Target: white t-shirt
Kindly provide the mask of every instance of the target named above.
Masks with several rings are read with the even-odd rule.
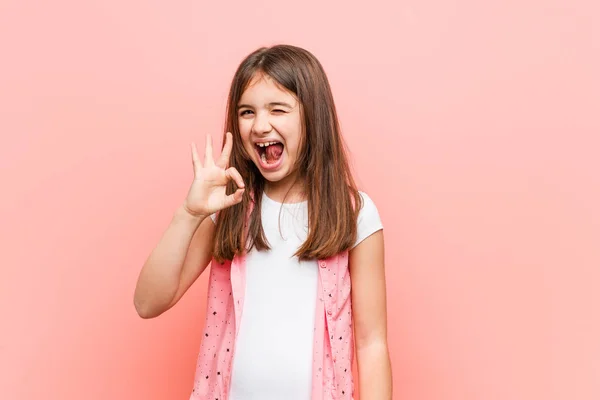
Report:
[[[272,250],[260,252],[253,248],[246,257],[246,286],[241,321],[234,354],[230,396],[230,400],[310,400],[312,385],[312,364],[315,312],[317,297],[318,273],[317,260],[301,261],[293,255],[306,239],[308,231],[308,215],[307,202],[288,204],[278,203],[263,194],[261,215],[264,232]],[[364,203],[358,217],[356,245],[375,232],[383,228],[375,203],[363,192],[359,192]]]

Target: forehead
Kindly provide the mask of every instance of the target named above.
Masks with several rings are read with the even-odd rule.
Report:
[[[256,103],[283,102],[287,102],[293,105],[296,103],[296,98],[293,93],[284,88],[280,85],[272,78],[266,74],[258,73],[250,81],[247,87],[242,94],[240,99],[240,103]]]

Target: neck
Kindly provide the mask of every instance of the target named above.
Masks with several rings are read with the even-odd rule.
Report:
[[[300,181],[294,178],[290,179],[286,178],[281,181],[275,182],[271,182],[267,181],[265,184],[265,192],[268,197],[273,200],[282,203],[294,203],[306,200],[306,193],[302,184]]]

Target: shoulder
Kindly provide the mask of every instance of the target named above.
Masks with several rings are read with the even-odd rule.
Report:
[[[361,206],[358,214],[357,225],[357,239],[354,245],[355,246],[374,233],[384,228],[376,205],[372,198],[366,193],[362,191],[359,191],[361,199]]]
[[[362,201],[361,203],[358,217],[359,221],[366,219],[371,219],[375,218],[379,219],[379,212],[377,207],[373,199],[366,193],[362,191],[358,191]]]

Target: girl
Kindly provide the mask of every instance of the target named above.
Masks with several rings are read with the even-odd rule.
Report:
[[[194,178],[186,198],[176,212],[170,225],[142,268],[135,291],[134,304],[141,318],[157,317],[175,305],[211,262],[206,320],[191,400],[306,400],[353,399],[352,363],[356,347],[360,398],[366,400],[390,400],[392,391],[391,372],[387,342],[383,230],[376,206],[366,194],[357,190],[348,163],[329,84],[322,66],[310,52],[294,46],[280,45],[257,50],[245,58],[235,73],[229,95],[223,148],[219,158],[214,161],[211,138],[207,136],[203,163],[192,143]]]

